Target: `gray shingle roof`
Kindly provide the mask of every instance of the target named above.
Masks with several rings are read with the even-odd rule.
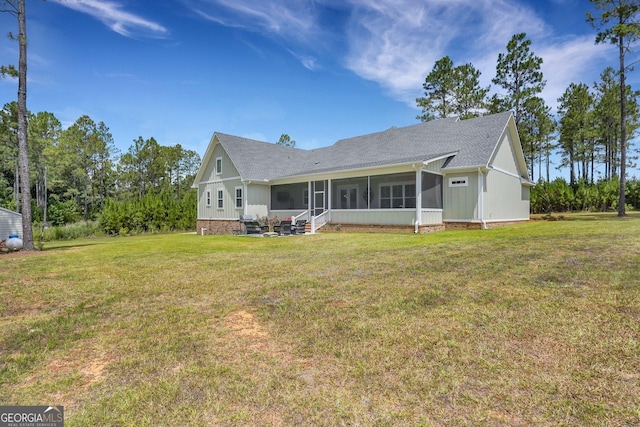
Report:
[[[332,146],[313,150],[305,150],[252,140],[216,132],[218,139],[238,170],[244,180],[269,180],[281,177],[399,164],[434,159],[452,153],[456,153],[453,159],[448,163],[447,168],[471,167],[487,166],[491,156],[509,120],[512,113],[507,112],[466,120],[458,120],[454,118],[437,120],[401,128],[392,128],[381,132],[340,140]]]
[[[232,161],[243,179],[261,181],[291,175],[304,161],[309,152],[304,150],[230,135],[216,132],[217,138]]]

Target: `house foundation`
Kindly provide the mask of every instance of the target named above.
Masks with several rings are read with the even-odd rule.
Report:
[[[462,230],[478,230],[482,229],[482,224],[479,222],[445,222],[445,228],[447,231]]]
[[[480,222],[445,222],[445,228],[447,231],[458,230],[479,230],[483,229],[483,224]],[[529,221],[525,219],[521,220],[515,221],[504,221],[484,222],[484,229],[489,229],[512,225],[527,221]]]
[[[216,220],[198,219],[196,225],[196,233],[199,235],[216,235],[225,234],[230,235],[235,234],[239,234],[242,225],[236,220]]]
[[[415,233],[414,226],[386,224],[348,224],[328,223],[322,227],[318,231],[322,233],[333,232],[372,233]],[[198,219],[196,231],[198,235],[230,235],[242,233],[242,225],[236,220],[216,220]],[[448,222],[441,224],[431,224],[418,226],[418,233],[423,234],[442,231],[465,230],[481,230],[484,226],[479,222]],[[489,222],[485,223],[486,229],[494,228],[516,224],[523,221],[503,221],[501,222]],[[310,228],[310,222],[306,225]],[[311,232],[308,228],[307,233]]]
[[[319,229],[319,232],[342,232],[365,233],[414,233],[415,229],[414,226],[402,225],[378,224],[345,224],[329,223]],[[431,224],[429,225],[422,225],[418,227],[418,233],[422,234],[445,230],[445,224]]]

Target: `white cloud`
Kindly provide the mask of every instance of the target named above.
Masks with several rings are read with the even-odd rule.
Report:
[[[312,71],[316,71],[319,67],[317,63],[317,58],[316,58],[312,56],[301,54],[299,54],[291,50],[289,50],[290,54],[297,58],[304,67]]]
[[[123,5],[116,2],[96,0],[57,0],[58,4],[82,13],[88,14],[101,22],[115,32],[126,37],[134,37],[140,35],[144,35],[156,37],[164,37],[169,31],[161,25],[129,12],[123,10]]]
[[[615,52],[608,45],[594,45],[595,36],[589,35],[568,39],[554,44],[544,45],[535,53],[543,59],[542,71],[547,82],[546,87],[542,94],[547,104],[555,108],[558,99],[571,83],[586,83],[590,88],[609,64],[615,66]]]
[[[532,42],[531,51],[543,59],[543,73],[548,85],[542,95],[550,106],[555,107],[557,99],[571,82],[578,79],[590,85],[602,70],[607,49],[593,44],[593,36],[559,35],[530,7],[522,1],[500,0],[319,0],[312,1],[286,0],[277,1],[249,0],[241,2],[231,0],[184,0],[193,10],[210,20],[223,25],[276,36],[283,40],[289,51],[309,70],[318,70],[318,56],[323,54],[318,47],[326,43],[342,43],[328,48],[332,53],[343,52],[338,59],[345,67],[364,79],[376,82],[395,98],[415,107],[415,98],[422,95],[422,84],[436,61],[446,55],[450,56],[456,64],[471,63],[481,72],[481,86],[489,86],[494,75],[498,54],[506,51],[506,45],[514,34],[525,32]],[[338,10],[348,18],[339,24],[323,22],[322,9]],[[499,87],[492,87],[492,92],[500,91]],[[313,55],[302,52],[314,51]]]
[[[298,60],[302,66],[312,71],[319,70],[317,55],[308,53],[320,51],[326,37],[330,37],[327,31],[318,24],[318,11],[313,1],[288,0],[273,1],[249,0],[239,2],[235,0],[183,0],[184,4],[200,17],[220,25],[258,33],[267,36],[275,37],[284,42],[290,54]],[[246,44],[261,55],[264,55],[259,49],[252,45]]]
[[[398,0],[382,3],[365,0],[352,0],[354,12],[348,32],[350,48],[345,63],[348,68],[364,78],[376,81],[389,90],[393,96],[414,105],[416,96],[420,95],[422,84],[436,61],[446,55],[450,56],[456,64],[470,62],[483,73],[483,78],[490,81],[498,54],[514,33],[525,32],[536,35],[543,32],[544,24],[528,8],[508,0],[442,0],[426,2],[413,0]]]
[[[251,31],[273,34],[292,40],[303,41],[308,41],[309,37],[315,32],[316,27],[313,3],[296,0],[273,1],[253,0],[240,1],[234,0],[188,0],[184,3],[201,17],[225,26],[241,28]]]

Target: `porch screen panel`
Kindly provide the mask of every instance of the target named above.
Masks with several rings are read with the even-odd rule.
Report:
[[[402,207],[409,208],[415,208],[416,206],[416,188],[415,184],[406,184],[404,187],[404,206]]]
[[[355,178],[341,179],[333,180],[331,185],[332,203],[332,209],[367,209],[367,197],[371,194],[368,190],[368,177],[357,177]]]
[[[306,182],[301,183],[278,185],[271,186],[271,210],[303,210],[308,208],[308,186]]]
[[[415,173],[402,173],[398,174],[394,174],[371,176],[371,185],[374,192],[374,196],[372,208],[390,209],[415,208],[416,204],[416,196]]]
[[[440,175],[423,172],[422,175],[422,208],[441,209],[443,208],[443,177]]]

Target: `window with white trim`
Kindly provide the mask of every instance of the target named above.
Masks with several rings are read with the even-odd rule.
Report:
[[[380,208],[416,208],[416,188],[415,183],[392,183],[390,184],[384,184],[380,185]]]
[[[221,175],[222,173],[222,157],[217,157],[216,160],[215,164],[216,166],[216,172],[215,170],[216,175]]]
[[[211,206],[211,190],[206,190],[205,198],[206,204],[206,206]]]
[[[217,190],[217,208],[219,209],[223,209],[224,207],[224,191],[220,189],[221,190]]]
[[[449,187],[464,187],[468,186],[468,177],[464,176],[466,177],[450,177],[449,180]]]
[[[243,206],[243,187],[241,186],[237,186],[239,187],[235,187],[235,207],[240,210]]]

